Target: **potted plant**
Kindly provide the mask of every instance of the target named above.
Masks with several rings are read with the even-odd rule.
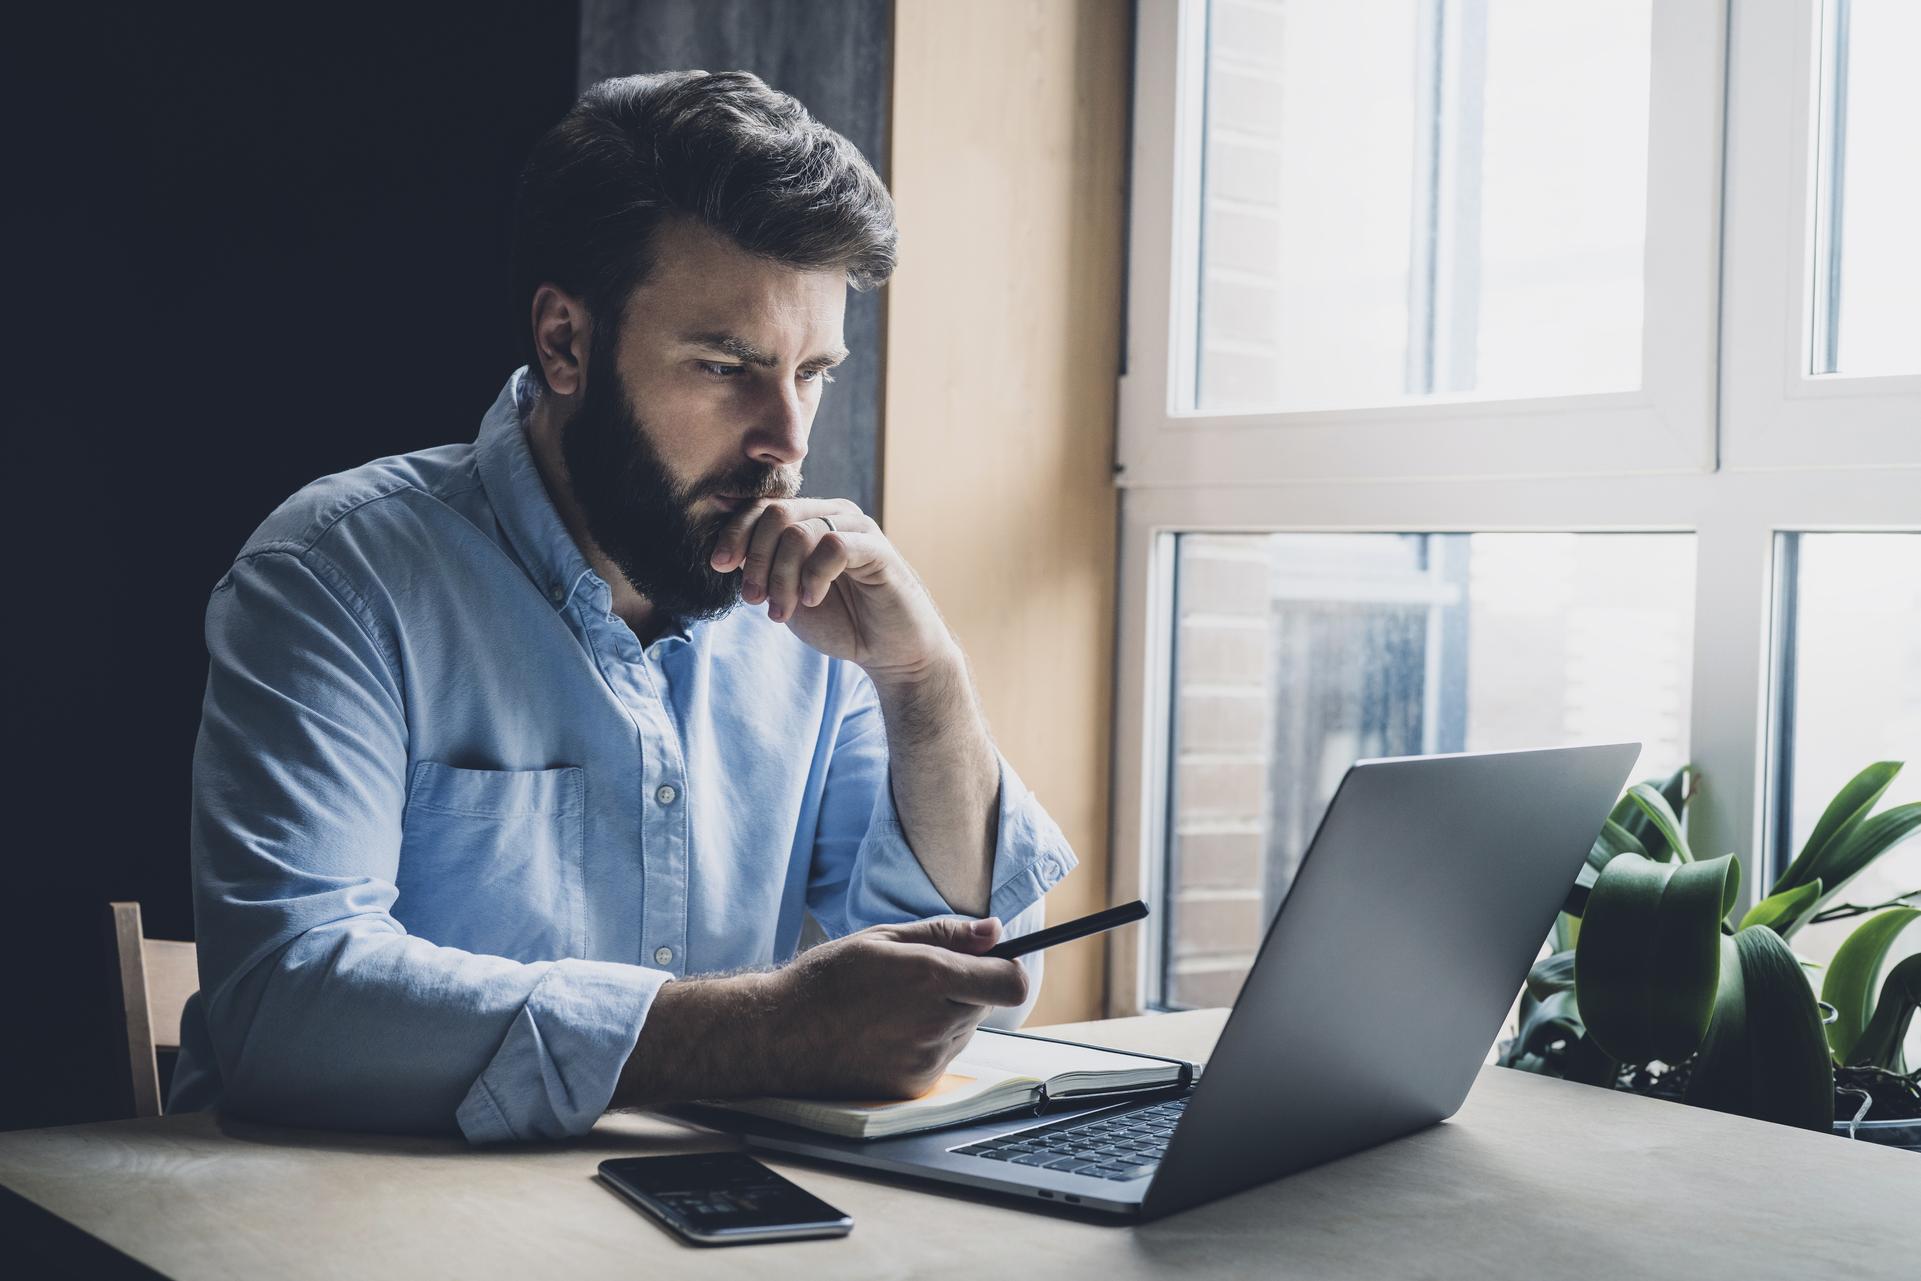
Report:
[[[1921,887],[1878,905],[1828,904],[1871,863],[1921,830],[1921,801],[1872,812],[1903,763],[1881,761],[1862,770],[1829,803],[1801,852],[1764,897],[1737,922],[1728,921],[1739,890],[1740,864],[1732,854],[1697,860],[1679,821],[1691,791],[1691,770],[1637,784],[1622,797],[1601,831],[1555,925],[1551,954],[1532,967],[1521,1002],[1518,1034],[1501,1048],[1501,1064],[1798,1126],[1832,1131],[1921,1150],[1921,1073],[1906,1063],[1902,1044],[1921,998],[1921,955],[1891,967],[1876,993],[1874,983],[1900,933],[1920,916]],[[1788,942],[1807,924],[1865,916],[1825,968],[1797,957]],[[1823,968],[1818,999],[1812,972]]]

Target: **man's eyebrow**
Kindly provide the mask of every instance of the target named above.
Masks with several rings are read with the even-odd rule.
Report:
[[[690,334],[682,340],[692,345],[721,350],[749,364],[765,368],[777,366],[779,362],[777,358],[733,334],[717,331]],[[850,354],[845,347],[837,347],[831,351],[803,362],[809,364],[838,364]]]
[[[775,357],[733,334],[717,331],[689,334],[682,340],[692,345],[724,351],[747,363],[763,367],[773,367],[779,363]]]

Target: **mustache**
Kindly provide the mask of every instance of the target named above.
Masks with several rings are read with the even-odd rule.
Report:
[[[712,495],[736,495],[752,500],[761,499],[784,500],[796,497],[802,487],[802,473],[797,467],[750,467],[735,470],[705,483],[690,497],[697,498]]]

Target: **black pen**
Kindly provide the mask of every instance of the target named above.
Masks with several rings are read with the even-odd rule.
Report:
[[[1149,909],[1143,900],[1134,901],[1113,907],[1027,935],[1003,941],[982,955],[1000,959],[1011,959],[1042,949],[1102,932],[1148,916]]]

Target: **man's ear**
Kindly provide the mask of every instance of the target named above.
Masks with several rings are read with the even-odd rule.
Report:
[[[547,386],[557,396],[573,396],[583,387],[585,365],[591,339],[591,321],[584,303],[578,298],[552,284],[542,284],[533,296],[531,320],[537,358]]]

